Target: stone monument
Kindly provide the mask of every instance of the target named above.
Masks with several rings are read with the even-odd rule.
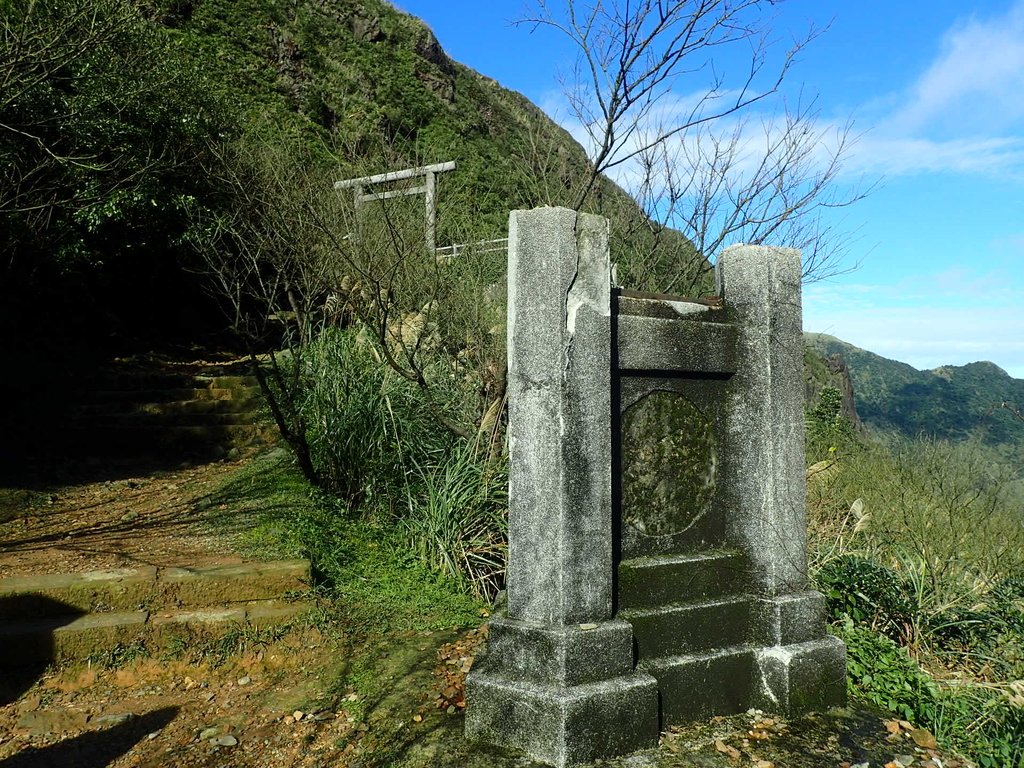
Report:
[[[806,570],[800,255],[791,249],[737,246],[723,252],[716,267],[717,297],[702,302],[611,288],[607,221],[566,209],[546,208],[511,213],[509,234],[508,367],[510,480],[507,611],[492,618],[488,652],[467,678],[466,737],[519,749],[535,759],[557,766],[575,765],[656,745],[659,730],[672,724],[756,707],[789,715],[839,704],[845,695],[845,648],[825,631],[823,598],[807,588]]]

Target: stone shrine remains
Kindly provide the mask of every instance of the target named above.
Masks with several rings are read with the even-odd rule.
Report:
[[[612,289],[607,222],[603,218],[558,208],[512,212],[509,226],[508,365],[510,481],[507,610],[491,620],[488,652],[467,677],[466,737],[514,748],[554,766],[574,765],[657,745],[658,732],[670,725],[751,708],[793,714],[843,703],[845,694],[845,648],[825,631],[823,598],[807,585],[800,253],[790,249],[734,245],[722,254],[716,266],[717,300],[704,303]]]

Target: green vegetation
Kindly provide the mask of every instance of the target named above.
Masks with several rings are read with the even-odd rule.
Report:
[[[309,558],[319,583],[333,598],[347,625],[375,632],[444,629],[478,623],[483,603],[468,595],[463,583],[432,570],[410,552],[406,540],[390,518],[370,520],[351,514],[339,500],[310,486],[287,453],[278,450],[249,463],[223,487],[209,495],[208,517],[215,525],[230,526],[255,553]],[[230,519],[218,514],[222,506],[229,511]]]
[[[454,159],[459,169],[439,179],[438,245],[504,236],[509,209],[567,202],[588,167],[582,148],[524,98],[448,59],[426,26],[378,0],[138,0],[0,0],[0,251],[0,327],[20,355],[63,361],[52,349],[86,344],[118,349],[158,338],[197,341],[226,325],[249,354],[290,452],[262,456],[209,498],[213,520],[222,506],[244,510],[248,545],[283,555],[307,556],[348,627],[377,632],[421,632],[472,625],[502,584],[505,534],[503,256],[483,253],[445,263],[424,249],[421,201],[401,198],[355,214],[351,196],[334,194],[332,180]],[[987,363],[922,373],[824,337],[810,338],[814,350],[846,357],[864,422],[903,438],[868,440],[851,423],[850,391],[822,359],[809,354],[808,447],[812,569],[850,653],[851,694],[933,730],[939,739],[992,766],[1024,766],[1024,533],[1022,529],[1023,385]],[[667,274],[683,293],[707,290],[707,263],[684,237],[653,224],[621,190],[602,178],[586,207],[610,217],[620,276],[634,288],[659,290]],[[344,683],[369,692],[378,669],[366,654]],[[215,322],[200,287],[212,289],[228,320]]]
[[[992,363],[979,362],[961,366],[945,366],[932,371],[919,371],[904,363],[887,359],[823,334],[806,334],[807,345],[822,356],[841,355],[848,366],[857,402],[857,411],[862,420],[877,431],[894,432],[909,437],[923,435],[956,441],[975,439],[993,447],[1006,458],[1015,460],[1018,466],[1024,455],[1020,453],[1024,444],[1024,419],[1019,414],[1024,403],[1024,381],[1013,378]]]
[[[1017,475],[992,460],[991,449],[977,442],[952,443],[933,439],[857,439],[850,432],[832,440],[814,440],[813,435],[834,433],[834,397],[827,394],[809,416],[809,460],[822,459],[809,469],[810,544],[814,579],[827,599],[837,634],[848,644],[850,694],[932,731],[940,742],[966,753],[985,766],[1024,766],[1024,700],[1019,682],[1024,676],[1024,532],[1015,495]]]

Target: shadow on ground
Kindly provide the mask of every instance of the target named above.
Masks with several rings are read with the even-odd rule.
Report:
[[[178,707],[168,707],[129,719],[122,723],[102,730],[88,732],[45,747],[29,747],[10,757],[0,761],[0,768],[104,768],[123,755],[149,734],[158,731],[172,721],[178,712]]]
[[[0,707],[16,701],[39,680],[55,657],[54,631],[76,619],[83,611],[39,594],[0,596],[0,646],[3,650],[0,659]],[[13,756],[0,760],[0,768],[103,768],[128,751],[145,736],[162,728],[176,716],[178,708],[170,707],[129,719],[112,727],[79,735],[45,747],[28,747]]]
[[[54,631],[78,618],[83,612],[77,608],[39,594],[17,594],[0,596],[0,682],[0,706],[5,706],[15,701],[37,681],[55,657]]]
[[[345,678],[335,681],[338,696],[354,682],[370,680],[373,693],[363,699],[362,722],[344,746],[345,758],[338,764],[371,768],[541,768],[539,764],[522,755],[487,746],[467,743],[463,738],[463,715],[436,708],[438,647],[456,638],[458,633],[437,633],[428,637],[420,634],[381,639],[378,644],[360,649]],[[754,711],[671,729],[662,735],[661,742],[655,749],[593,764],[607,768],[734,768],[738,765],[771,765],[777,768],[820,768],[850,764],[884,765],[911,755],[914,765],[935,765],[929,760],[938,756],[946,766],[950,758],[939,751],[918,748],[906,731],[893,734],[887,729],[885,715],[857,706],[787,720]]]

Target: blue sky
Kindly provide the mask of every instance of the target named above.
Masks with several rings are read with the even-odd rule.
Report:
[[[829,333],[858,346],[922,369],[991,359],[1017,378],[1024,378],[1024,0],[860,0],[791,0],[776,6],[773,33],[781,49],[811,26],[828,29],[805,49],[787,79],[784,96],[816,94],[821,128],[853,121],[858,140],[844,163],[841,186],[878,182],[867,199],[831,214],[838,230],[848,232],[847,264],[857,270],[804,288],[805,330]],[[450,56],[528,97],[565,124],[557,74],[570,71],[574,50],[555,34],[511,24],[531,7],[518,1],[397,0],[396,5],[429,23]]]

